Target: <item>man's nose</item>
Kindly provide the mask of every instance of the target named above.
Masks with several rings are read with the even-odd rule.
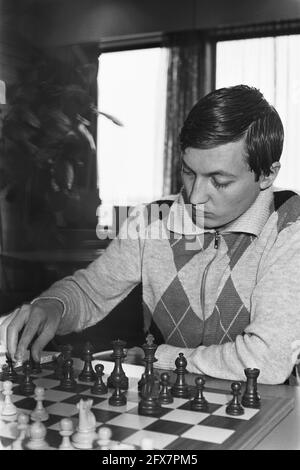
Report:
[[[205,204],[208,200],[208,194],[207,181],[206,181],[202,178],[196,178],[190,194],[190,203],[194,205],[201,204]]]

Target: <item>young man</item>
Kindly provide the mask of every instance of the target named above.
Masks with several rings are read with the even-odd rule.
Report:
[[[257,89],[241,85],[212,92],[197,103],[188,116],[181,131],[182,170],[183,190],[174,200],[166,202],[162,210],[156,211],[155,206],[139,208],[132,215],[102,256],[85,269],[56,283],[30,305],[25,305],[10,315],[7,331],[7,347],[12,356],[21,357],[34,335],[39,334],[31,351],[36,358],[54,335],[78,331],[93,325],[103,318],[141,281],[143,288],[145,332],[152,328],[164,339],[157,349],[157,367],[171,369],[179,352],[183,352],[187,359],[189,371],[232,380],[244,379],[244,368],[255,367],[260,369],[259,381],[270,384],[283,383],[291,373],[298,354],[300,335],[300,291],[298,279],[300,268],[300,197],[291,191],[273,192],[273,183],[280,168],[280,159],[283,143],[283,127],[278,114]],[[24,331],[18,344],[18,334],[25,325]]]

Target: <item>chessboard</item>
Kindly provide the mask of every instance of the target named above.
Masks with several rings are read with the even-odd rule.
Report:
[[[111,406],[108,400],[112,393],[110,388],[105,395],[96,395],[91,392],[92,384],[78,380],[75,391],[66,391],[60,385],[60,381],[54,376],[54,363],[42,364],[42,371],[33,377],[34,385],[44,388],[45,394],[43,404],[49,415],[48,420],[44,422],[47,430],[46,438],[48,449],[58,450],[62,441],[60,423],[64,418],[71,418],[75,430],[78,422],[78,407],[76,406],[80,399],[93,399],[91,411],[95,415],[97,431],[102,427],[110,428],[111,438],[108,448],[140,449],[141,441],[146,438],[151,441],[154,449],[161,450],[179,450],[251,449],[277,425],[293,408],[293,399],[261,396],[261,405],[259,409],[247,408],[242,416],[229,416],[225,410],[232,397],[230,386],[226,386],[223,390],[205,387],[204,394],[209,404],[208,410],[204,412],[191,411],[189,398],[174,398],[174,402],[163,406],[158,416],[143,416],[138,413],[138,405],[140,398],[138,392],[138,382],[144,370],[142,366],[124,364],[123,368],[129,380],[129,386],[126,392],[127,402],[125,406]],[[18,381],[13,384],[12,401],[20,413],[30,414],[36,405],[34,394],[28,396],[22,395]],[[18,432],[16,422],[0,425],[0,439],[2,447],[8,449],[15,440]],[[104,367],[104,381],[112,373],[114,362],[94,359],[93,366],[100,362]],[[83,362],[78,359],[74,359],[75,378],[81,372]],[[190,386],[191,398],[194,392],[194,387]],[[95,441],[95,449],[99,448]]]

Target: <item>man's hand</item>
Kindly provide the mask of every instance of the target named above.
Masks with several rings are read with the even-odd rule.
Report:
[[[126,362],[138,365],[144,365],[144,361],[143,360],[145,355],[143,349],[140,347],[132,347],[126,351],[127,355],[126,358]]]
[[[52,299],[40,299],[31,305],[26,304],[20,307],[17,311],[13,312],[12,318],[7,328],[7,348],[8,352],[13,359],[21,362],[27,349],[33,338],[37,333],[37,338],[31,347],[32,356],[35,361],[39,361],[41,352],[48,343],[55,335],[61,320],[63,311],[63,305],[58,300]],[[20,340],[18,341],[20,331],[24,328]]]

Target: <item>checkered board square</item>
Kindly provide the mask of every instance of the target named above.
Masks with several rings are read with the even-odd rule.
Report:
[[[226,390],[221,390],[206,388],[204,394],[210,405],[207,412],[200,412],[192,411],[190,407],[190,399],[175,398],[173,403],[163,406],[160,414],[156,417],[143,416],[138,414],[138,406],[139,400],[137,384],[139,374],[135,372],[134,377],[129,377],[129,389],[126,393],[127,397],[126,406],[116,407],[109,405],[108,399],[112,393],[111,388],[106,395],[95,395],[91,393],[91,384],[82,381],[78,381],[76,392],[72,392],[63,390],[59,381],[54,377],[52,364],[44,364],[42,372],[33,378],[35,385],[45,387],[45,399],[43,403],[49,414],[49,419],[45,423],[47,430],[46,439],[50,449],[58,449],[62,439],[59,433],[60,421],[67,416],[72,419],[75,432],[78,421],[78,409],[76,405],[80,399],[93,399],[92,411],[96,419],[97,425],[97,430],[104,425],[109,427],[112,432],[112,439],[111,446],[120,443],[138,449],[143,438],[148,437],[152,439],[154,449],[164,450],[237,449],[252,449],[279,422],[288,414],[293,407],[293,399],[262,397],[260,409],[245,408],[245,412],[242,416],[234,417],[227,415],[225,411],[226,405],[232,398],[230,387]],[[22,395],[19,384],[14,382],[12,399],[19,412],[30,414],[35,407],[36,403],[33,395],[27,396]],[[9,446],[16,438],[18,433],[16,423],[5,423],[0,426],[0,438],[3,447]],[[191,398],[195,388],[191,387]],[[109,373],[104,376],[105,382]],[[76,370],[75,377],[80,372]]]

